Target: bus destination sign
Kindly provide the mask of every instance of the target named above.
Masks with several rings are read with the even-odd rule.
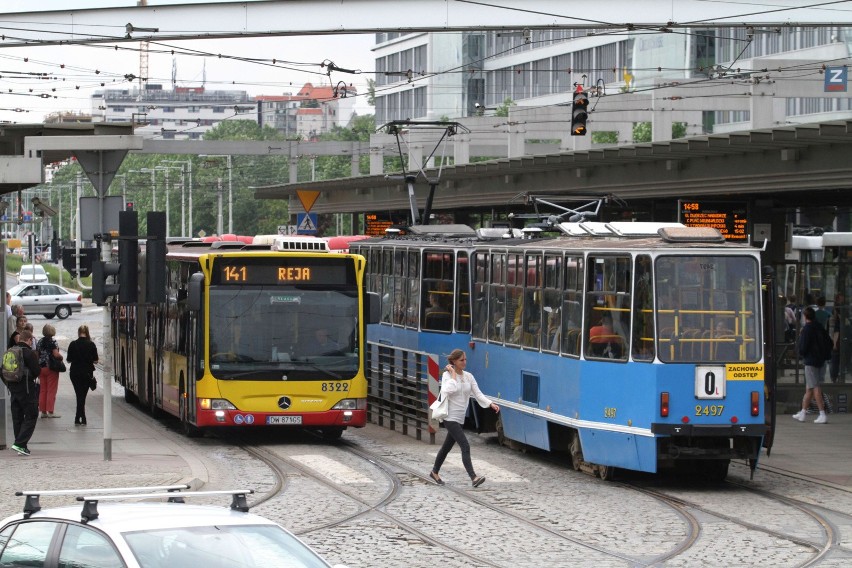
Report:
[[[240,257],[216,259],[212,285],[257,285],[290,286],[308,285],[341,286],[354,283],[354,270],[350,259],[330,256],[322,258],[300,257],[283,258],[265,257]]]
[[[679,200],[679,221],[689,227],[706,227],[718,229],[727,241],[738,242],[749,242],[748,226],[747,203],[738,201],[713,201],[691,200]]]

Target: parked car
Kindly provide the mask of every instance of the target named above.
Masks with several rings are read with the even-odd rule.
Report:
[[[65,319],[75,312],[80,312],[82,305],[82,297],[80,293],[69,291],[57,285],[48,283],[38,284],[18,284],[9,289],[12,305],[22,305],[26,314],[43,314],[47,319],[51,319],[55,316],[61,319]]]
[[[169,568],[192,567],[214,568],[247,567],[329,568],[329,564],[291,533],[269,519],[247,512],[245,491],[151,493],[147,497],[179,499],[201,495],[232,495],[232,508],[174,502],[113,502],[119,495],[86,490],[86,494],[76,493],[80,505],[41,510],[38,504],[39,492],[20,492],[26,497],[24,512],[5,519],[0,526],[0,566],[27,566],[91,568],[123,567],[130,568]],[[52,496],[59,494],[74,495],[74,491],[45,491]]]
[[[29,265],[23,265],[17,276],[19,283],[35,283],[48,282],[48,277],[44,268],[39,265],[31,264]]]

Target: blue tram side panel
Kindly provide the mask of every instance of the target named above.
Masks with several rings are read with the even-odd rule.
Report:
[[[445,355],[457,347],[468,351],[468,365],[484,392],[502,406],[498,417],[471,406],[472,421],[482,430],[495,429],[502,441],[513,441],[549,451],[569,452],[574,467],[610,479],[615,467],[654,473],[670,466],[724,480],[731,459],[746,460],[754,472],[762,445],[773,424],[767,419],[765,393],[774,391],[774,374],[765,369],[759,251],[746,245],[726,243],[716,229],[691,228],[675,223],[559,223],[560,237],[527,239],[497,229],[476,231],[460,225],[410,227],[406,235],[360,241],[352,247],[368,259],[368,288],[382,296],[382,323],[369,326],[368,339],[385,345]]]

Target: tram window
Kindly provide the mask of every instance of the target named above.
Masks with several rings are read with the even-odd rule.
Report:
[[[542,330],[541,320],[542,308],[541,302],[542,294],[541,288],[542,274],[542,257],[538,255],[526,255],[526,274],[523,300],[523,306],[520,331],[516,330],[518,343],[522,346],[538,349],[540,345]]]
[[[567,256],[564,263],[564,293],[562,307],[562,324],[561,331],[562,353],[574,356],[580,356],[582,311],[583,269],[583,258]]]
[[[652,277],[652,268],[650,256],[646,255],[637,255],[634,270],[635,278],[633,299],[633,323],[632,354],[634,360],[651,361],[654,357],[654,323]]]
[[[562,288],[562,258],[555,256],[546,256],[544,262],[544,284],[542,313],[541,320],[543,324],[542,350],[558,352],[560,348],[561,338],[561,318],[562,314],[560,292]]]
[[[657,354],[663,362],[708,362],[725,363],[758,361],[761,355],[759,311],[760,282],[756,259],[749,256],[708,256],[694,257],[664,256],[657,259],[655,265],[659,331]]]
[[[423,252],[423,279],[421,304],[423,308],[423,316],[421,322],[422,329],[440,331],[452,331],[453,293],[454,289],[453,274],[453,260],[454,256],[452,252],[428,250]]]
[[[417,328],[420,292],[419,253],[416,251],[409,251],[408,258],[407,270],[409,290],[408,299],[408,304],[406,308],[406,326]]]
[[[522,338],[522,319],[524,304],[523,287],[524,279],[524,256],[519,254],[508,254],[507,279],[508,285],[506,289],[506,305],[507,311],[505,317],[506,325],[511,326],[506,331],[506,343],[512,345],[519,345]]]
[[[467,253],[459,252],[457,257],[456,292],[457,309],[456,312],[456,330],[460,332],[469,332],[471,329],[471,318],[469,265]]]
[[[491,285],[489,291],[489,339],[496,342],[505,342],[506,332],[508,325],[507,313],[506,274],[506,253],[492,253],[491,258]]]
[[[382,268],[381,272],[382,278],[382,322],[390,323],[393,309],[393,284],[392,271],[393,253],[392,249],[383,249],[382,254]]]
[[[474,324],[472,332],[472,336],[477,339],[488,339],[488,321],[490,310],[488,300],[488,269],[488,254],[479,252],[475,254],[473,258],[474,267],[473,278],[473,292],[474,300],[471,307]]]
[[[409,303],[407,296],[408,288],[405,281],[406,271],[406,257],[404,249],[398,248],[394,250],[394,263],[393,270],[394,280],[393,287],[394,291],[393,300],[393,323],[399,325],[404,325],[406,312]]]
[[[626,346],[630,333],[631,258],[627,257],[590,257],[587,266],[587,280],[588,292],[586,298],[585,332],[586,344],[585,355],[590,358],[600,358],[626,360],[627,356]]]

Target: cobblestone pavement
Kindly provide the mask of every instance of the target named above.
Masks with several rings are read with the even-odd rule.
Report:
[[[88,405],[89,427],[73,427],[73,393],[68,380],[62,381],[57,406],[62,418],[41,419],[31,444],[33,455],[25,458],[8,451],[0,452],[0,493],[0,511],[4,516],[19,511],[23,501],[11,496],[17,490],[157,485],[184,482],[208,489],[255,488],[255,511],[291,529],[332,562],[355,567],[510,566],[514,568],[562,566],[799,566],[815,560],[819,566],[852,566],[852,492],[849,487],[774,470],[758,470],[752,482],[746,466],[733,463],[728,485],[708,486],[654,476],[626,475],[611,484],[572,470],[567,461],[537,452],[522,452],[498,446],[495,437],[469,434],[475,468],[488,479],[481,488],[471,488],[457,450],[451,453],[441,473],[447,484],[441,488],[426,479],[438,447],[373,425],[345,432],[342,443],[328,443],[294,430],[185,439],[169,421],[157,421],[123,401],[121,388],[113,385],[113,460],[103,461],[103,389],[94,392]],[[91,311],[55,324],[63,348],[83,318],[92,316]],[[57,499],[43,498],[43,506],[55,505]]]

